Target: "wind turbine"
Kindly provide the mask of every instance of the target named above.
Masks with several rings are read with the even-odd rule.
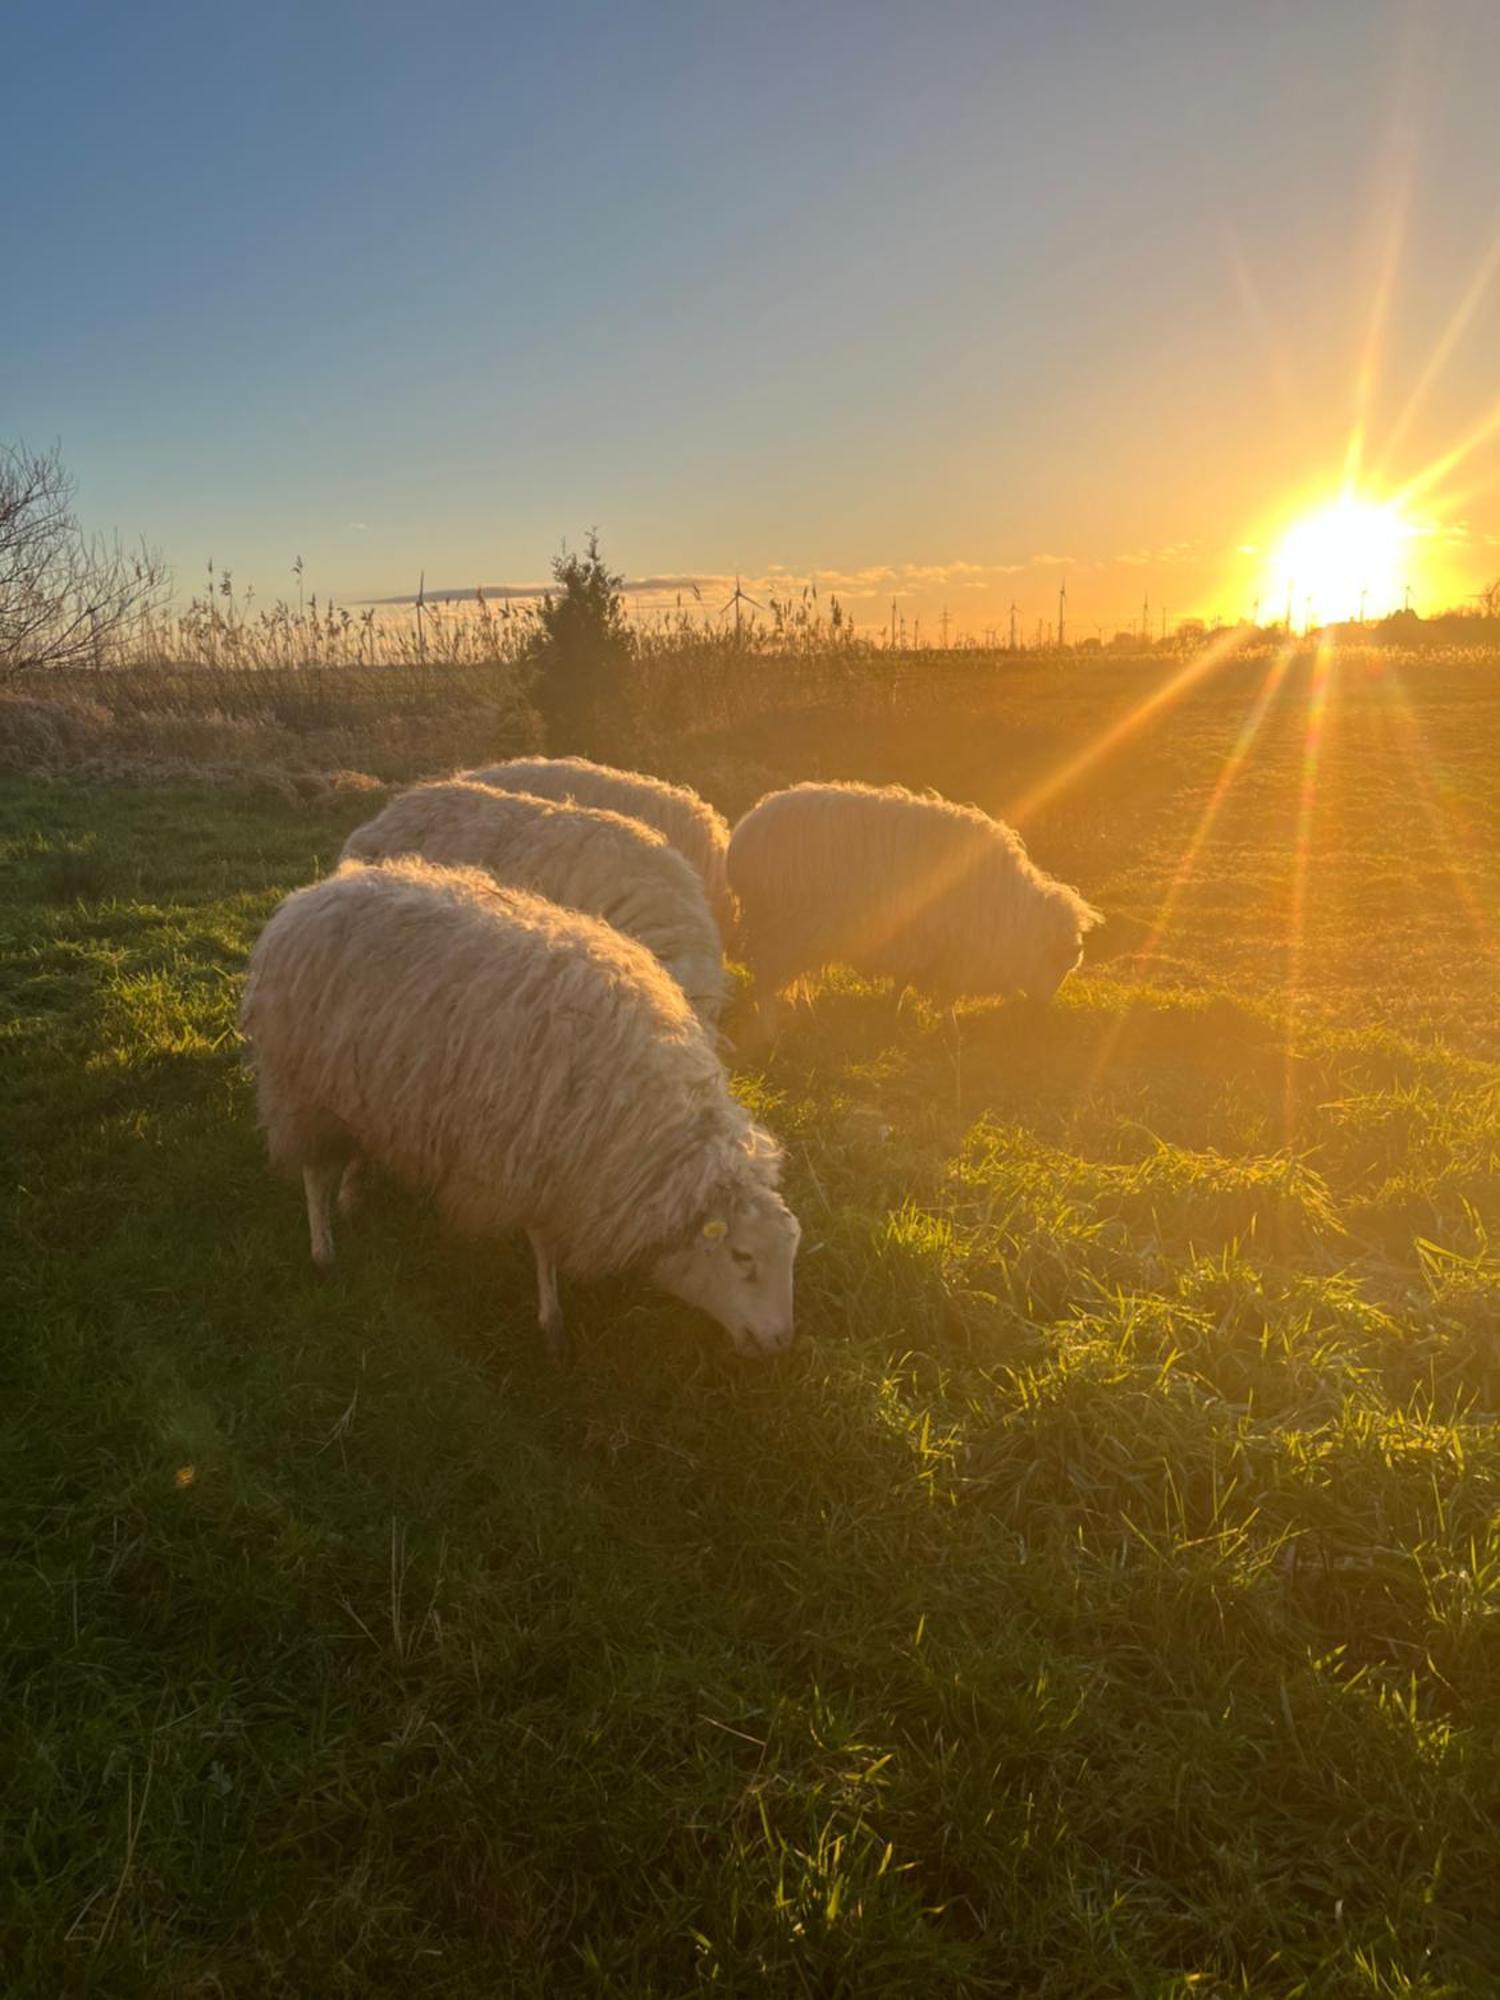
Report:
[[[733,605],[735,613],[735,638],[737,647],[741,640],[742,604],[747,603],[759,609],[766,608],[742,589],[740,574],[736,573],[735,590],[720,611],[720,617]]]

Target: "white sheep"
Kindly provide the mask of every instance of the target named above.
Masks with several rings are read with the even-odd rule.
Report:
[[[673,976],[706,1026],[715,1027],[725,1000],[725,977],[718,934],[698,874],[662,833],[619,814],[456,779],[422,785],[400,795],[346,840],[342,859],[374,862],[412,855],[441,865],[481,867],[506,885],[532,891],[565,906],[601,918],[645,945]]]
[[[729,882],[739,903],[742,946],[754,973],[761,1032],[772,1032],[778,992],[832,963],[921,989],[950,1006],[963,995],[1017,992],[1045,1001],[1080,960],[1082,934],[1101,919],[1074,889],[1049,877],[1032,863],[1017,832],[979,810],[901,788],[842,783],[806,783],[765,796],[734,827],[727,858]]]
[[[450,870],[411,860],[371,867],[346,862],[333,877],[291,894],[274,913],[253,950],[241,1015],[272,1163],[304,1177],[314,1262],[331,1263],[334,1195],[347,1162],[365,1157],[434,1198],[449,1221],[471,1235],[526,1230],[536,1258],[541,1325],[550,1353],[567,1353],[556,1283],[559,1269],[585,1278],[640,1266],[659,1286],[716,1317],[742,1354],[778,1352],[793,1339],[793,1267],[800,1226],[776,1192],[780,1149],[731,1096],[720,1061],[683,995],[645,948],[603,923],[468,869]]]
[[[734,912],[724,869],[730,828],[721,814],[694,791],[642,773],[620,771],[579,757],[519,759],[461,774],[473,781],[507,790],[521,790],[540,797],[573,799],[578,804],[613,810],[656,828],[683,854],[699,873],[722,937],[727,941],[732,936]]]

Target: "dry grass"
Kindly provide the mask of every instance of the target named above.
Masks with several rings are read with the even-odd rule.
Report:
[[[101,673],[21,677],[0,693],[0,770],[35,775],[74,774],[105,781],[195,778],[219,783],[263,782],[304,791],[317,780],[360,777],[383,783],[535,748],[537,726],[513,667],[447,665],[422,668],[391,666],[272,667],[137,665]]]
[[[0,771],[139,782],[157,778],[264,784],[304,796],[326,780],[405,781],[540,747],[542,726],[528,699],[534,607],[478,601],[352,612],[329,603],[254,612],[222,573],[210,593],[173,618],[144,620],[108,667],[15,675],[0,687]],[[855,772],[840,746],[856,741],[866,775],[921,779],[1000,811],[1027,802],[1023,783],[996,794],[995,768],[1017,780],[1012,727],[1022,717],[1026,756],[1038,774],[1052,766],[1069,740],[1083,740],[1193,673],[1193,656],[1172,645],[1101,651],[894,650],[859,637],[837,606],[807,589],[736,628],[725,619],[682,607],[637,621],[626,703],[642,759],[747,805],[764,780]],[[1500,651],[1469,642],[1500,623],[1468,620],[1464,644],[1435,645],[1436,624],[1418,628],[1420,650],[1343,640],[1335,653],[1344,681],[1470,688],[1492,676]],[[1173,713],[1193,719],[1241,714],[1244,692],[1279,659],[1275,632],[1211,641],[1227,660]],[[1306,643],[1296,654],[1302,674],[1318,656]],[[1023,818],[1046,817],[1034,801]]]

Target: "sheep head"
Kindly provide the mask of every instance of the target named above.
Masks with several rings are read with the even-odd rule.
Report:
[[[793,1338],[793,1270],[801,1227],[780,1196],[769,1186],[751,1185],[714,1200],[684,1239],[658,1257],[651,1276],[664,1290],[709,1314],[726,1329],[738,1353],[745,1356],[769,1355],[787,1349]]]

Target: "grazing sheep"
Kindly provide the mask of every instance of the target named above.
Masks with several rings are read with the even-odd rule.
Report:
[[[676,980],[707,1027],[715,1027],[724,1004],[725,982],[719,938],[697,873],[662,834],[620,814],[496,789],[463,779],[418,786],[397,797],[346,841],[342,859],[373,862],[411,855],[442,865],[480,867],[508,886],[530,890],[565,906],[601,918],[646,946]]]
[[[728,879],[740,906],[741,936],[754,975],[762,1031],[772,1031],[778,991],[833,962],[921,989],[950,1005],[961,995],[1019,991],[1046,1001],[1080,959],[1082,934],[1101,919],[1075,890],[1047,876],[1030,861],[1018,833],[979,810],[900,788],[810,782],[769,794],[735,826],[728,853]]]
[[[372,867],[352,863],[284,900],[253,950],[241,1015],[272,1163],[303,1175],[315,1263],[331,1262],[334,1195],[347,1162],[365,1157],[433,1196],[451,1223],[474,1235],[526,1229],[536,1257],[542,1331],[553,1354],[566,1354],[557,1272],[591,1276],[641,1266],[661,1287],[718,1318],[741,1354],[777,1352],[792,1341],[793,1264],[800,1226],[776,1193],[780,1149],[732,1097],[714,1049],[683,995],[645,948],[601,922],[468,869],[449,870],[411,859]]]
[[[542,797],[571,799],[578,804],[608,809],[640,820],[661,832],[698,871],[722,937],[727,941],[732,934],[734,910],[725,875],[725,855],[730,831],[724,817],[694,791],[645,774],[615,770],[579,757],[517,759],[463,774],[472,781],[507,790],[518,790]]]

